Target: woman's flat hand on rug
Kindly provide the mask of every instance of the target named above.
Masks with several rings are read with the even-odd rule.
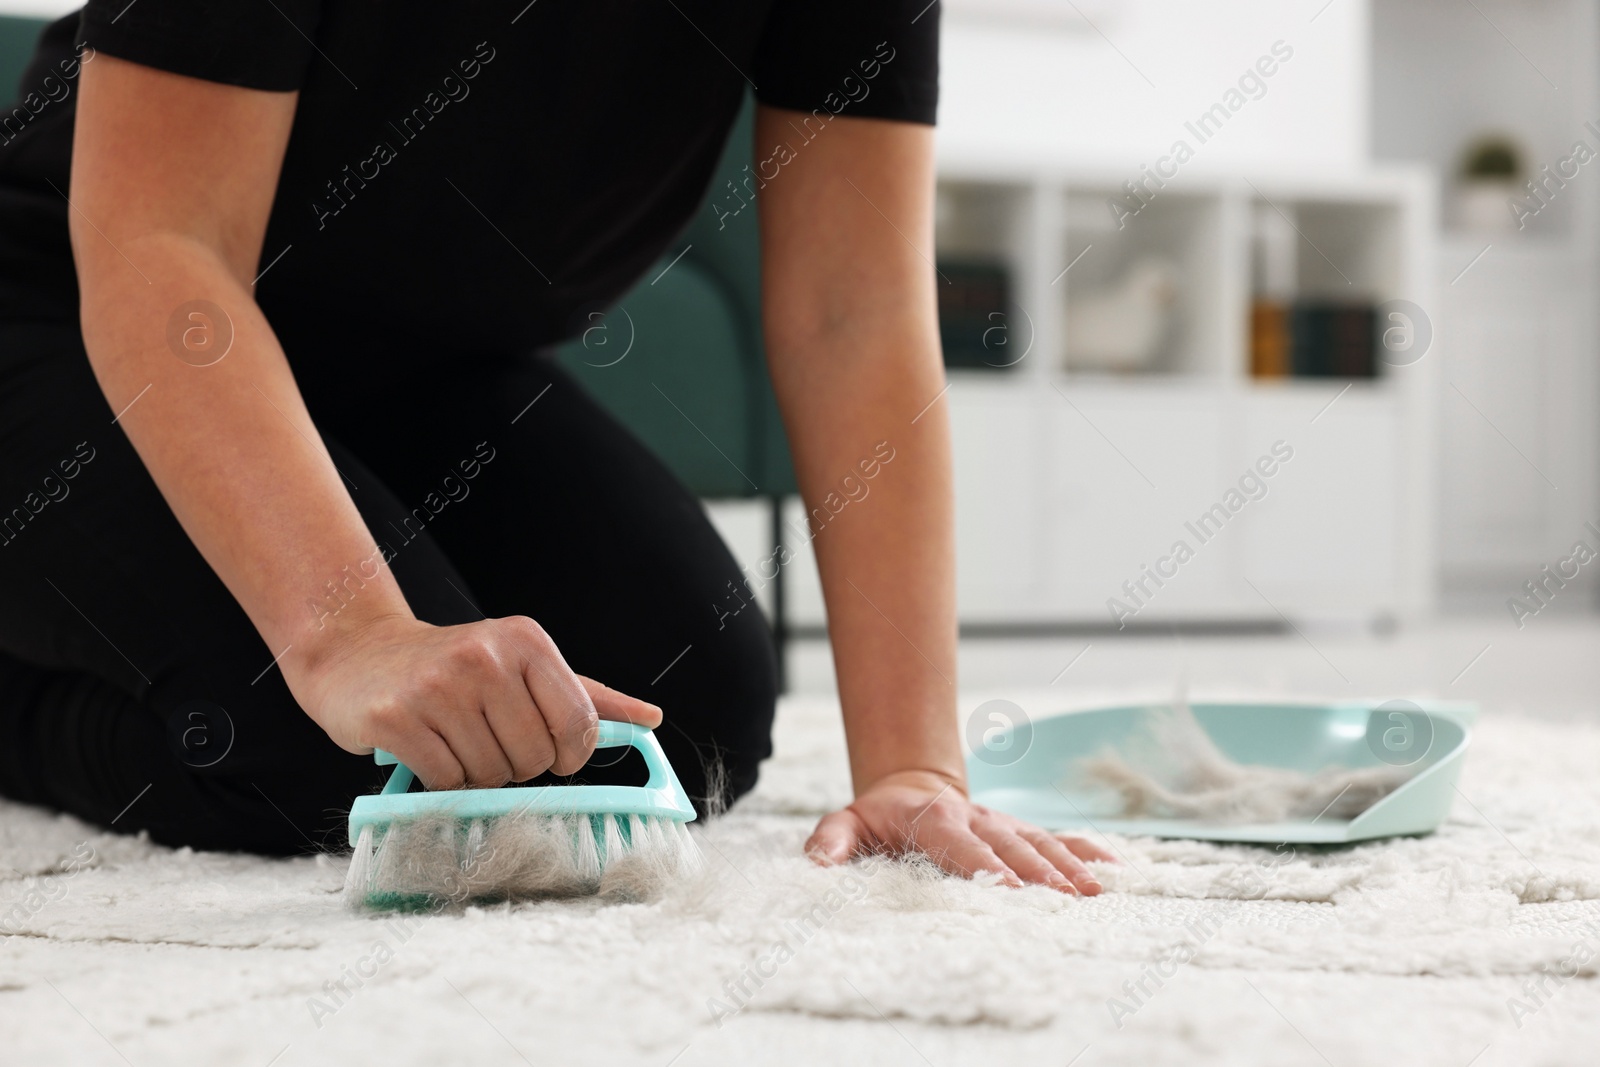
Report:
[[[929,772],[912,771],[889,775],[862,792],[850,806],[822,818],[805,846],[809,856],[825,865],[847,862],[854,855],[875,852],[891,854],[923,853],[945,870],[968,878],[981,871],[998,874],[1006,885],[1039,884],[1088,896],[1099,894],[1101,886],[1084,861],[1115,861],[1109,853],[1084,839],[1053,834],[1013,817],[972,803],[957,785]]]
[[[369,753],[376,747],[392,752],[430,788],[494,787],[530,779],[548,770],[567,775],[582,768],[594,751],[598,719],[627,721],[653,728],[661,723],[661,709],[573,673],[547,633],[530,618],[511,617],[453,626],[434,626],[406,616],[390,615],[372,619],[343,633],[336,644],[304,660],[283,661],[294,696],[331,738],[348,752]]]

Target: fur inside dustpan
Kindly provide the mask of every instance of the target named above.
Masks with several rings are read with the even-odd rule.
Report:
[[[1274,823],[1326,817],[1346,821],[1367,810],[1410,778],[1414,768],[1387,766],[1369,768],[1329,767],[1310,773],[1269,766],[1236,763],[1220,751],[1183,700],[1166,709],[1157,710],[1121,752],[1107,751],[1079,763],[1083,783],[1109,788],[1122,798],[1121,817],[1186,819],[1218,824]]]

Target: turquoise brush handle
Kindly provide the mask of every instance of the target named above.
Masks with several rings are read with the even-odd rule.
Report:
[[[604,720],[598,723],[596,748],[633,747],[640,752],[650,773],[645,786],[603,786],[571,785],[409,792],[416,776],[392,754],[378,749],[374,754],[377,764],[396,767],[381,793],[356,798],[350,814],[349,835],[354,845],[363,826],[385,826],[394,820],[430,815],[447,815],[464,819],[492,817],[519,811],[534,811],[552,814],[600,814],[651,816],[686,822],[696,819],[695,810],[652,731],[634,724]]]
[[[635,724],[608,720],[599,720],[595,750],[628,746],[636,748],[641,754],[650,773],[645,788],[658,789],[664,785],[670,772],[665,756],[651,730]],[[384,786],[383,794],[404,793],[408,791],[414,779],[414,773],[393,754],[382,749],[374,749],[374,760],[380,766],[394,765],[397,769]]]

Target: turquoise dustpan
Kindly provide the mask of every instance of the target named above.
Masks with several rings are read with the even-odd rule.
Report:
[[[1130,744],[1147,735],[1151,716],[1170,709],[1159,704],[1068,712],[1032,723],[1014,738],[1023,750],[1014,760],[980,752],[967,759],[972,800],[1056,831],[1094,830],[1133,835],[1260,843],[1337,844],[1390,836],[1422,834],[1435,830],[1449,813],[1477,711],[1475,705],[1394,701],[1323,704],[1255,703],[1197,703],[1190,706],[1197,721],[1224,755],[1238,764],[1256,764],[1310,773],[1332,766],[1356,769],[1400,766],[1412,773],[1404,783],[1352,819],[1322,817],[1274,823],[1218,824],[1185,819],[1123,818],[1120,797],[1107,788],[1084,782],[1079,761],[1109,750],[1128,756]]]

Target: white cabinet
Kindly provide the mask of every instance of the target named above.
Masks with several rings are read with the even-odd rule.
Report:
[[[952,425],[957,503],[956,522],[958,599],[965,618],[1004,621],[1035,616],[1045,603],[1050,549],[1047,538],[1048,498],[1039,491],[1040,459],[1048,453],[1047,429],[1038,415],[1039,396],[1018,396],[1014,390],[988,388],[982,381],[956,384],[948,395]]]
[[[1386,615],[1401,607],[1401,484],[1404,470],[1399,403],[1393,392],[1368,386],[1352,388],[1319,416],[1325,391],[1297,399],[1256,395],[1247,398],[1244,422],[1245,437],[1253,442],[1284,442],[1294,455],[1270,482],[1270,493],[1252,509],[1243,528],[1238,561],[1241,575],[1260,591],[1246,590],[1292,617]]]
[[[958,378],[952,388],[957,474],[959,592],[964,623],[1160,624],[1165,621],[1306,618],[1370,619],[1419,609],[1407,586],[1403,497],[1407,476],[1399,392],[1379,386],[1293,385],[1271,390],[1185,382],[1073,383],[1067,378],[1038,390],[1018,381],[1008,404],[991,384]]]
[[[1217,388],[1141,383],[1145,388],[1107,387],[1074,388],[1069,382],[1047,411],[1051,433],[1050,590],[1054,608],[1064,615],[1112,621],[1107,602],[1114,597],[1143,617],[1204,612],[1226,596],[1224,554],[1205,549],[1184,527],[1220,495],[1227,477],[1227,400]],[[1194,560],[1165,567],[1178,573],[1159,584],[1144,575],[1182,538],[1195,550]]]

